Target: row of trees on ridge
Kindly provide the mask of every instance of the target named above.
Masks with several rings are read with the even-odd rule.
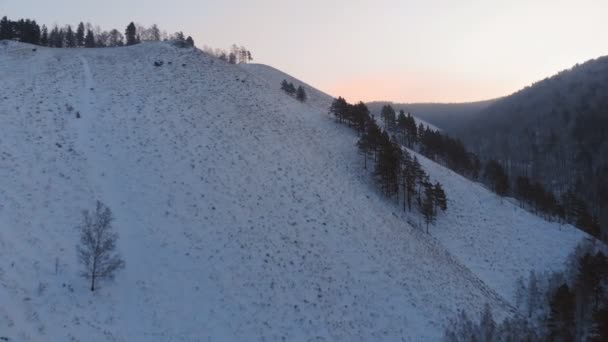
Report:
[[[70,25],[60,27],[56,25],[50,29],[45,25],[40,26],[35,20],[25,19],[13,21],[4,16],[0,21],[0,40],[7,39],[43,46],[61,48],[92,47],[112,47],[137,44],[142,41],[150,41],[173,40],[179,45],[188,46],[194,46],[194,41],[191,36],[185,37],[182,32],[178,32],[173,35],[169,35],[165,32],[160,30],[157,25],[153,25],[148,28],[132,22],[128,24],[124,32],[114,29],[107,31],[87,23],[81,22],[74,28]]]
[[[382,193],[389,197],[403,198],[403,211],[412,210],[413,203],[424,217],[428,233],[428,226],[435,221],[439,208],[443,211],[447,210],[447,198],[442,186],[439,182],[433,183],[418,161],[417,157],[401,146],[396,135],[390,136],[388,131],[381,129],[365,104],[361,102],[353,105],[348,103],[344,98],[340,97],[332,102],[329,113],[335,117],[338,122],[347,124],[355,129],[360,137],[357,145],[364,158],[364,168],[367,169],[369,160],[374,162],[374,175]]]

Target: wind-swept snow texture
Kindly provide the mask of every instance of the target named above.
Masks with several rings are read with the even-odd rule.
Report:
[[[514,206],[438,167],[430,173],[446,185],[451,207],[430,236],[407,224],[397,206],[377,193],[356,152],[356,134],[326,115],[332,98],[305,85],[310,100],[303,104],[279,91],[279,82],[287,76],[269,67],[254,65],[243,67],[225,64],[193,49],[177,49],[164,43],[147,43],[125,48],[87,49],[48,49],[10,42],[0,45],[0,314],[0,335],[14,341],[425,341],[441,339],[444,324],[460,309],[478,313],[487,302],[503,317],[513,312],[509,296],[512,276],[538,266],[557,265],[581,236],[568,227],[561,229],[528,215],[510,221]],[[102,282],[95,293],[89,292],[87,281],[79,276],[75,249],[82,210],[93,208],[96,199],[112,208],[126,267],[113,282]],[[483,214],[489,207],[496,215]],[[458,205],[456,201],[481,204]],[[154,67],[156,59],[165,63]]]

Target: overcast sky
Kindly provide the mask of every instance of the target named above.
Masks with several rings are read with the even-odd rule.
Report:
[[[155,23],[169,32],[180,30],[194,38],[197,45],[228,48],[232,43],[246,46],[252,51],[255,62],[271,65],[336,96],[343,95],[350,101],[388,100],[408,102],[457,102],[487,99],[505,95],[577,63],[608,54],[608,0],[384,0],[255,0],[176,0],[168,1],[100,0],[96,1],[54,0],[0,0],[0,16],[8,15],[11,19],[27,17],[48,25],[76,24],[80,21],[88,21],[105,29],[118,28],[122,31],[131,19],[146,26]]]

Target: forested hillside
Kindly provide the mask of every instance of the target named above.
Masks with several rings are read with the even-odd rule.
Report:
[[[496,159],[505,169],[513,186],[518,176],[525,176],[541,183],[561,197],[569,192],[582,198],[592,214],[600,223],[606,235],[608,226],[608,57],[602,57],[579,65],[536,83],[510,96],[500,99],[470,120],[464,122],[452,132],[462,138],[466,145],[482,159]]]

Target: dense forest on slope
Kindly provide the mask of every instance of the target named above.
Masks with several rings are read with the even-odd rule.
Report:
[[[519,176],[525,176],[542,183],[560,195],[570,190],[584,198],[593,215],[598,217],[606,235],[608,223],[608,131],[608,57],[602,57],[579,65],[536,83],[512,95],[499,100],[453,131],[468,146],[483,159],[495,158],[504,166],[512,182]]]

